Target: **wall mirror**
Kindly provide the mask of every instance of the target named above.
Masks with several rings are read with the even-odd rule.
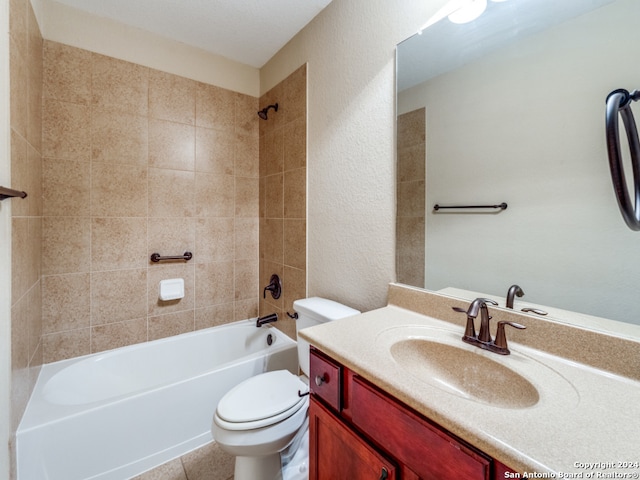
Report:
[[[640,284],[640,234],[627,228],[618,210],[607,160],[604,125],[606,96],[615,89],[640,90],[640,3],[636,0],[488,0],[486,12],[469,24],[454,24],[446,17],[397,46],[397,137],[398,154],[397,281],[454,296],[473,298],[478,293],[503,299],[510,285],[519,284],[526,295],[516,299],[515,308],[537,304],[562,321],[565,312],[572,312],[572,322],[597,325],[593,316],[609,319],[602,328],[634,333],[639,332],[640,312],[636,306]],[[434,210],[435,204],[455,206],[496,205],[505,202],[508,208]]]

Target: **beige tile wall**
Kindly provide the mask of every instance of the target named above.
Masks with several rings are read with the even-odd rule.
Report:
[[[258,99],[55,42],[44,41],[44,55],[42,154],[43,237],[42,256],[43,361],[49,362],[181,333],[258,315],[259,138]],[[164,303],[158,299],[159,280],[178,277],[185,279],[185,298]],[[148,259],[153,251],[165,255],[180,255],[187,251],[193,252],[193,260],[154,264]]]
[[[295,339],[295,324],[285,313],[293,311],[293,300],[306,297],[306,109],[307,69],[305,64],[260,98],[260,109],[278,102],[278,111],[268,110],[268,120],[260,120],[260,309],[261,315],[275,312],[279,314],[278,327]],[[282,296],[275,301],[267,291],[266,299],[262,300],[262,290],[268,283],[273,273],[280,275],[282,283]]]
[[[417,110],[398,116],[397,139],[398,165],[397,206],[397,227],[396,264],[398,282],[418,286],[425,286],[425,205],[426,169],[426,110],[422,108]]]
[[[15,432],[31,392],[42,361],[41,270],[41,246],[42,219],[41,182],[42,164],[41,147],[42,39],[30,2],[26,0],[10,0],[10,114],[11,136],[11,188],[27,191],[27,198],[3,201],[12,208],[12,260],[11,359],[12,363],[11,406],[12,432]],[[11,474],[15,477],[15,463]]]

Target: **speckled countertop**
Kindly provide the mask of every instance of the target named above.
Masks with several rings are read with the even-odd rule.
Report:
[[[527,324],[529,339],[538,332],[561,338],[567,345],[567,356],[558,355],[559,344],[551,343],[552,352],[513,340],[509,342],[512,355],[502,356],[462,343],[463,327],[459,318],[448,314],[451,305],[466,306],[461,302],[432,295],[424,298],[420,292],[400,290],[392,285],[388,306],[349,318],[302,330],[300,335],[336,360],[450,431],[518,472],[557,474],[555,478],[640,478],[640,378],[640,342],[581,330],[563,325],[554,326],[530,316],[492,311],[494,322],[503,317]],[[402,352],[403,340],[410,337],[428,339],[476,353],[484,360],[497,362],[526,379],[538,392],[539,398],[528,402],[522,387],[507,383],[502,385],[495,399],[470,398],[439,386],[428,378],[428,370],[419,370],[420,361],[411,363],[411,352]],[[589,364],[579,361],[574,353],[590,348],[592,338],[599,340],[598,347],[593,346]],[[462,355],[458,365],[453,358],[452,370],[470,370],[469,355]],[[599,358],[599,352],[615,349],[608,358]],[[508,337],[528,338],[508,330]],[[437,312],[448,312],[434,318]],[[421,308],[413,308],[417,301]],[[577,350],[576,343],[583,343]]]

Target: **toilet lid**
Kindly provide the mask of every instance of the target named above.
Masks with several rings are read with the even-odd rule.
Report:
[[[242,382],[228,392],[219,402],[216,412],[219,418],[228,422],[240,423],[253,422],[277,416],[292,409],[297,410],[299,405],[305,398],[298,395],[299,391],[306,393],[309,387],[297,377],[286,370],[278,370],[257,375]]]

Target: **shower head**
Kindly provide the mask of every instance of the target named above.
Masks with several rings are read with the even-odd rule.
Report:
[[[273,108],[277,113],[278,109],[278,102],[274,104],[270,105],[259,111],[258,110],[258,115],[261,119],[266,120],[268,119],[267,113],[269,109]]]

